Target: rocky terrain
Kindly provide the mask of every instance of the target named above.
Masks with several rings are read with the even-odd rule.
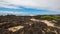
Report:
[[[9,15],[5,16],[0,16],[0,34],[60,34],[60,16],[52,15],[54,16],[49,15],[46,19],[46,15],[43,16],[43,15],[38,16],[40,15],[36,16],[18,16],[12,15]]]

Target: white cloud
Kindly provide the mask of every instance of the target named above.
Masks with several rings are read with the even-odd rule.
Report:
[[[0,15],[9,15],[7,14],[12,15],[19,15],[23,16],[26,15],[30,15],[28,13],[24,12],[19,12],[7,11],[0,11]]]
[[[23,6],[28,8],[38,8],[38,9],[46,9],[46,10],[52,10],[52,11],[60,11],[60,0],[1,0],[2,2],[1,2],[0,7],[2,5],[3,7],[5,6],[5,7],[8,7],[8,8],[19,8],[17,6]],[[17,5],[17,6],[8,6],[9,4],[14,4],[14,5]],[[2,4],[3,4],[3,5]],[[5,5],[4,5],[5,4]]]
[[[0,2],[0,7],[10,8],[17,9],[21,9],[15,6],[11,6],[9,3],[5,2]]]

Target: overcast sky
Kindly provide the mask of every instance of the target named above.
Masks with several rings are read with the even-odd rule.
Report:
[[[44,14],[60,14],[60,0],[0,0],[0,15],[12,14],[17,15],[31,15]]]

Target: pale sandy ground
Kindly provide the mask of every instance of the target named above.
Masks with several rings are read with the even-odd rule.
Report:
[[[8,30],[13,32],[17,31],[22,28],[24,28],[24,26],[17,26],[9,28],[8,29]],[[6,24],[8,22],[3,22],[5,23],[0,23],[0,25]]]
[[[55,24],[50,21],[46,20],[40,20],[32,18],[32,19],[29,20],[40,22],[44,22],[43,23],[47,24],[47,26],[55,27],[56,28],[60,29],[60,27],[56,26],[55,25]]]
[[[8,30],[13,32],[17,31],[22,28],[24,28],[24,26],[17,26],[9,28],[8,29]]]

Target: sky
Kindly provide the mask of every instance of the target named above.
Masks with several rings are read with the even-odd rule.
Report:
[[[0,0],[0,15],[5,15],[9,14],[18,15],[32,15],[30,16],[35,15],[50,14],[60,14],[60,0]]]

